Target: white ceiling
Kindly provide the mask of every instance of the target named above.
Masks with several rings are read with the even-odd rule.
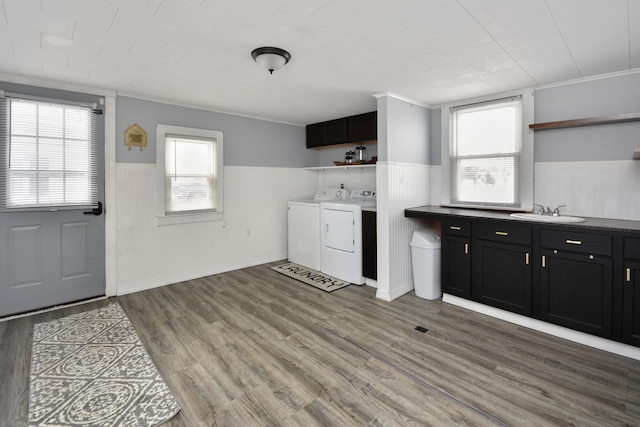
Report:
[[[640,68],[640,1],[636,0],[5,0],[0,2],[0,80],[18,82],[51,82],[64,87],[86,87],[116,92],[120,94],[302,125],[376,109],[375,93],[391,92],[429,106],[509,90]],[[271,76],[254,63],[249,53],[259,46],[276,46],[290,51],[293,60]]]

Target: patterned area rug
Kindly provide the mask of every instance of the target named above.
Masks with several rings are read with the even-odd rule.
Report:
[[[34,331],[30,378],[29,409],[29,426],[155,426],[172,418],[180,409],[142,344],[133,326],[119,304],[114,303],[105,307],[34,325]]]
[[[305,267],[295,263],[289,263],[271,267],[271,269],[280,273],[327,292],[332,292],[347,286],[351,284],[351,283],[327,275],[316,270]]]

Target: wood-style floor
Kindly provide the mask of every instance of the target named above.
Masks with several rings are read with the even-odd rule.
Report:
[[[561,425],[587,426],[640,425],[640,362],[578,345],[436,301],[427,301],[408,294],[390,303],[375,298],[374,288],[351,286],[329,294],[271,271],[268,264],[0,323],[0,426],[27,426],[28,379],[33,324],[104,305],[115,299],[120,302],[183,410],[167,426],[340,426],[507,425],[516,426]],[[418,325],[429,329],[425,334],[413,329]]]

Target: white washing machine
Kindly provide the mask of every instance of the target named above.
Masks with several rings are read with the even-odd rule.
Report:
[[[288,260],[314,270],[320,270],[320,204],[324,201],[345,199],[347,195],[347,190],[336,188],[317,189],[313,199],[309,200],[291,201],[288,202]]]
[[[376,206],[376,198],[375,191],[361,190],[352,190],[349,200],[322,202],[320,207],[321,235],[320,271],[331,276],[360,285],[365,283],[362,264],[362,206]]]

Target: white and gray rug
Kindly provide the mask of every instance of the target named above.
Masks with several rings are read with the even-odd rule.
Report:
[[[295,263],[288,263],[272,267],[271,269],[287,276],[295,279],[309,285],[313,286],[326,292],[332,292],[347,286],[351,284],[351,283],[325,274],[313,269],[308,268]]]
[[[117,302],[101,308],[34,325],[32,358],[30,371],[29,426],[155,426],[170,419],[181,409],[154,365],[127,316]]]

